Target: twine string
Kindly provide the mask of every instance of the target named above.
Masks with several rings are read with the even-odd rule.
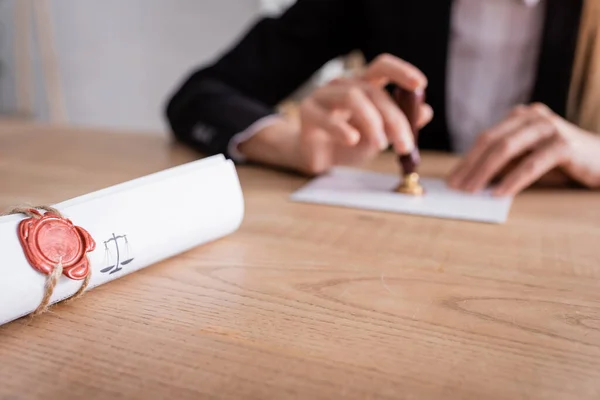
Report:
[[[51,274],[48,275],[44,286],[44,295],[39,305],[32,314],[32,316],[36,316],[47,311],[54,291],[63,272],[62,256],[59,256],[59,258],[53,269]],[[4,215],[23,214],[31,218],[39,219],[43,216],[34,210],[43,210],[47,212],[52,213],[62,218],[64,218],[60,211],[52,207],[43,205],[42,206],[26,207],[16,207],[5,213],[0,215]],[[81,286],[74,295],[63,301],[65,304],[69,303],[82,296],[90,282],[91,278],[91,268]]]
[[[63,271],[62,257],[61,255],[58,262],[55,266],[51,274],[47,278],[45,284],[44,296],[38,307],[32,314],[34,317],[45,312],[48,310],[48,306],[54,290]]]

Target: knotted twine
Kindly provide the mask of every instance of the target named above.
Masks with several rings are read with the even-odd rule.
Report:
[[[55,265],[51,274],[48,275],[45,284],[43,297],[38,307],[32,314],[32,316],[36,316],[45,312],[48,311],[48,307],[55,288],[63,272],[62,255]],[[35,212],[36,209],[43,210],[54,214],[62,218],[64,218],[61,212],[51,206],[36,206],[34,207],[16,207],[5,213],[0,215],[6,215],[23,214],[31,218],[39,219],[43,216]],[[69,298],[61,301],[66,304],[82,296],[91,279],[91,268],[81,286],[75,294]]]

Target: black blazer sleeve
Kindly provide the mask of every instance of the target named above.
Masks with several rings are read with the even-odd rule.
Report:
[[[274,113],[274,106],[287,97],[324,64],[332,59],[350,52],[356,47],[353,32],[359,29],[353,10],[353,0],[299,0],[278,18],[264,18],[255,23],[237,43],[215,62],[191,73],[177,89],[167,103],[166,116],[172,132],[176,139],[208,155],[222,153],[229,157],[227,146],[232,137],[263,117]]]

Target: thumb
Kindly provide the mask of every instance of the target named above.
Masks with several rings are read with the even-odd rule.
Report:
[[[419,112],[419,117],[417,125],[418,125],[419,129],[423,127],[433,120],[434,112],[431,106],[427,104],[423,104],[420,109]]]

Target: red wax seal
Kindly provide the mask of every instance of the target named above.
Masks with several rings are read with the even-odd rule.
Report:
[[[90,268],[86,253],[94,250],[96,245],[90,234],[82,228],[74,225],[70,220],[50,212],[46,212],[43,216],[36,210],[30,210],[40,216],[40,218],[28,218],[19,223],[19,238],[27,259],[33,268],[44,274],[50,274],[58,262],[62,260],[63,274],[72,280],[82,280],[88,275]]]

